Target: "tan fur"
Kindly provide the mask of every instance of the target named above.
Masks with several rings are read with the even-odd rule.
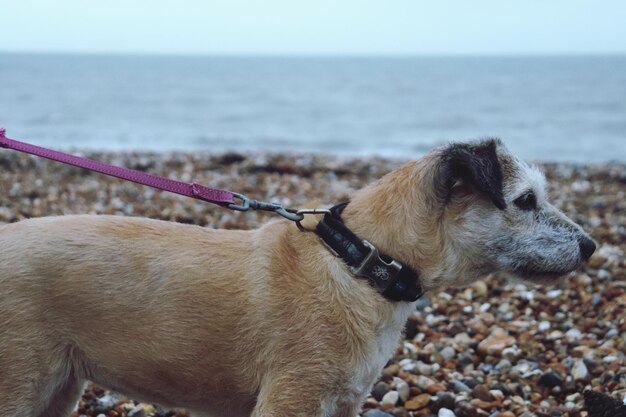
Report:
[[[104,216],[71,216],[30,220],[0,227],[0,411],[14,417],[65,417],[76,400],[82,381],[88,379],[138,399],[193,409],[216,416],[354,416],[399,341],[404,324],[414,309],[413,303],[392,303],[381,296],[365,280],[355,278],[340,259],[333,256],[313,233],[302,233],[288,220],[273,221],[254,231],[225,231],[145,219]],[[432,186],[439,154],[435,152],[392,173],[355,194],[344,212],[345,223],[358,235],[419,271],[426,289],[436,289],[455,277],[442,278],[446,271],[462,271],[447,244],[447,223],[464,224],[465,207],[490,204],[476,195],[445,209],[438,203]]]

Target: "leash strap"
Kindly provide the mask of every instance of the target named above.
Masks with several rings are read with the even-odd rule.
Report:
[[[408,266],[386,255],[380,253],[376,247],[366,240],[362,240],[358,237],[346,226],[341,218],[341,213],[348,203],[348,202],[333,206],[330,210],[318,224],[315,231],[325,244],[350,266],[352,273],[359,277],[366,278],[383,296],[392,301],[415,301],[422,296],[424,292],[421,286],[418,273]]]
[[[131,169],[111,165],[97,161],[48,149],[11,139],[7,138],[5,134],[5,129],[0,129],[0,147],[11,149],[71,165],[81,168],[156,188],[162,190],[220,205],[234,204],[237,195],[231,191],[211,188],[194,183],[187,183],[162,177]]]

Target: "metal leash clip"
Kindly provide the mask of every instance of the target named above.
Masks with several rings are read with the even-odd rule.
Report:
[[[301,222],[304,218],[305,213],[306,214],[329,214],[332,212],[328,209],[320,208],[316,208],[312,209],[300,209],[296,211],[296,214],[302,216],[302,218],[298,220],[296,220],[296,224],[299,230],[303,232],[314,232],[314,230],[305,228],[301,223]]]
[[[280,204],[255,200],[239,193],[233,193],[234,197],[243,201],[239,204],[231,203],[227,205],[228,208],[233,210],[245,212],[251,209],[256,210],[271,211],[289,220],[298,222],[304,219],[304,215],[299,213],[299,210],[284,207]]]

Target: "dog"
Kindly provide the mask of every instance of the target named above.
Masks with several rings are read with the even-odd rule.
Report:
[[[295,416],[354,417],[400,341],[405,322],[415,310],[415,293],[410,300],[392,300],[325,245],[316,233],[304,233],[292,222],[277,219],[251,231],[218,230],[142,218],[81,215],[37,218],[0,227],[0,411],[12,417],[61,417],[70,414],[87,379],[131,397],[168,406],[183,407],[211,416],[291,417]],[[510,153],[500,140],[489,139],[475,142],[447,144],[403,166],[353,194],[339,216],[348,231],[414,274],[410,276],[424,292],[465,285],[492,273],[538,283],[552,283],[577,268],[595,252],[595,242],[578,226],[548,202],[543,174]],[[308,215],[302,226],[313,231],[320,217]]]

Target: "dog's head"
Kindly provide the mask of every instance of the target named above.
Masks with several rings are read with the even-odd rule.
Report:
[[[513,156],[498,139],[465,144],[452,144],[431,153],[433,174],[433,193],[439,212],[437,218],[441,232],[442,256],[440,269],[446,272],[441,278],[453,271],[457,279],[446,284],[466,283],[486,273],[499,272],[509,277],[543,283],[554,281],[559,277],[577,268],[592,255],[596,247],[595,243],[580,227],[568,218],[548,201],[544,176],[538,169]]]
[[[595,251],[595,243],[580,227],[548,202],[544,176],[538,169],[513,156],[499,140],[492,139],[478,142],[451,144],[435,150],[419,160],[391,173],[355,196],[353,212],[372,219],[362,230],[374,242],[379,242],[381,249],[399,257],[419,271],[425,287],[432,289],[466,284],[496,272],[509,277],[541,283],[549,283],[579,267]]]

